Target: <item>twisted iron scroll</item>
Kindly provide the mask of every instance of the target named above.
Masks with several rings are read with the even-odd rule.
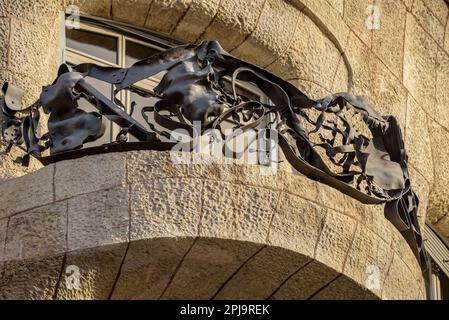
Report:
[[[376,204],[385,203],[385,215],[403,235],[424,267],[426,256],[417,218],[418,198],[412,190],[407,169],[407,159],[400,127],[393,116],[381,116],[361,98],[345,93],[339,93],[316,101],[311,99],[291,84],[264,70],[233,57],[222,49],[218,42],[213,41],[195,45],[187,45],[176,47],[138,62],[129,68],[107,68],[92,64],[81,64],[72,68],[62,65],[53,84],[44,88],[39,101],[27,108],[21,107],[21,89],[4,84],[3,137],[11,145],[21,146],[28,154],[22,160],[26,164],[30,154],[45,164],[59,160],[99,152],[138,149],[150,149],[169,150],[174,144],[160,141],[162,137],[169,137],[171,132],[177,129],[183,129],[193,135],[193,121],[201,121],[201,131],[216,129],[222,132],[222,125],[226,122],[242,132],[259,126],[267,116],[273,117],[279,144],[290,164],[298,171],[310,178],[328,185],[366,204]],[[87,76],[115,85],[115,97],[122,90],[128,90],[145,97],[150,94],[139,90],[134,86],[136,82],[155,75],[162,71],[166,72],[153,94],[159,101],[152,106],[146,106],[140,109],[150,128],[144,126],[127,113],[121,101],[116,98],[112,102],[85,81]],[[115,142],[92,149],[81,149],[85,142],[95,140],[103,135],[106,118],[118,124],[121,129]],[[257,87],[266,94],[272,103],[266,104],[237,93],[236,86],[237,81],[245,81]],[[361,122],[368,130],[362,135],[345,114],[348,110],[361,118]],[[49,116],[47,133],[39,135],[38,128],[41,107]],[[83,96],[97,108],[99,112],[86,112],[78,108],[78,102]],[[128,135],[136,137],[140,142],[126,143]],[[232,89],[226,88],[225,80],[230,79]],[[41,156],[49,148],[50,156]],[[148,113],[153,113],[154,120],[149,120]],[[155,129],[156,124],[165,130]],[[318,134],[314,142],[311,137]]]

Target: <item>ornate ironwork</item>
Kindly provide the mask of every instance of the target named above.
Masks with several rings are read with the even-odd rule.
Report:
[[[312,100],[293,85],[262,69],[233,57],[222,49],[218,42],[213,41],[200,44],[178,46],[138,62],[129,68],[102,67],[94,64],[83,64],[72,67],[62,65],[53,84],[44,88],[39,100],[30,107],[23,107],[21,101],[23,94],[21,90],[6,83],[3,88],[4,96],[3,119],[3,137],[9,144],[22,147],[27,154],[22,160],[26,164],[30,154],[45,164],[56,161],[95,153],[126,150],[147,149],[170,150],[175,142],[163,142],[174,130],[183,129],[190,134],[194,134],[193,122],[201,121],[200,134],[209,129],[215,129],[223,135],[225,124],[242,133],[259,126],[269,117],[278,139],[278,143],[290,164],[298,171],[310,178],[333,187],[365,204],[385,204],[385,215],[404,236],[424,267],[425,253],[417,217],[418,199],[411,186],[407,166],[407,159],[400,127],[393,116],[382,116],[369,106],[363,98],[346,93],[338,93],[320,100]],[[149,126],[144,125],[127,112],[117,95],[121,90],[128,90],[147,98],[151,94],[137,89],[135,83],[162,72],[166,72],[152,94],[159,99],[154,105],[141,107],[141,113]],[[82,149],[84,143],[96,140],[104,134],[106,119],[115,122],[121,129],[114,142],[97,147]],[[263,103],[236,90],[237,81],[247,82],[260,89],[272,103]],[[112,102],[85,80],[90,77],[113,85],[115,97]],[[38,126],[41,107],[48,116],[48,133],[39,134]],[[77,104],[82,97],[86,99],[99,111],[87,112],[80,109]],[[126,142],[129,135],[134,136],[139,142]],[[42,155],[49,149],[50,155]]]

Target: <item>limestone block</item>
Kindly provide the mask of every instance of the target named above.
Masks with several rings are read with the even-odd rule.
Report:
[[[317,100],[327,96],[330,96],[332,93],[328,89],[323,87],[319,85],[314,82],[307,80],[295,80],[291,81],[288,81],[294,85],[303,92],[307,94],[307,96],[313,99]]]
[[[363,287],[351,280],[346,277],[338,277],[328,285],[321,290],[312,297],[312,300],[377,300],[381,298],[371,292],[367,288]]]
[[[371,47],[372,29],[368,28],[367,23],[369,16],[372,12],[369,6],[373,4],[371,0],[346,0],[344,4],[344,19],[347,24],[357,35],[364,43],[366,46]]]
[[[298,172],[293,171],[292,173],[281,170],[278,174],[280,177],[283,184],[282,189],[286,192],[300,197],[308,200],[315,201],[317,200],[321,191],[321,185],[317,182],[310,179]]]
[[[114,291],[111,298],[120,300],[125,299],[135,299],[139,300],[146,299],[157,299],[161,296],[182,260],[194,242],[194,238],[154,238],[156,239],[143,240],[131,242],[128,250]]]
[[[36,0],[32,1],[14,0],[7,0],[7,13],[12,17],[25,20],[30,23],[38,25],[43,29],[46,29],[43,27],[50,27],[58,17],[61,5],[59,0]]]
[[[445,25],[448,17],[448,12],[449,10],[447,4],[445,0],[423,0],[424,5],[426,6],[439,21],[441,24]]]
[[[169,235],[174,237],[185,236],[194,236],[198,234],[198,227],[200,223],[202,208],[202,202],[201,198],[203,181],[196,179],[174,179],[160,179],[143,181],[139,184],[132,185],[130,210],[131,208],[131,239],[134,240],[165,236]]]
[[[184,17],[180,20],[172,34],[172,35],[176,37],[192,43],[196,41],[199,36],[203,33],[212,21],[216,14],[220,4],[221,0],[211,0],[207,1],[199,0],[192,0],[189,8]]]
[[[218,39],[224,49],[230,51],[242,43],[253,31],[256,27],[263,8],[264,0],[230,0],[228,1],[221,1],[220,6],[212,22],[198,40],[198,41],[205,40]]]
[[[437,51],[437,43],[427,35],[425,31],[421,28],[410,14],[407,14],[404,54],[404,73],[403,77],[405,86],[416,100],[420,104],[427,107],[435,103],[435,62]]]
[[[350,90],[351,83],[352,79],[350,79],[350,76],[348,68],[343,58],[344,57],[341,57],[338,63],[337,71],[336,72],[333,80],[332,87],[330,91],[334,93],[343,92],[349,92]]]
[[[423,286],[417,286],[415,277],[411,276],[410,272],[405,264],[399,256],[394,255],[392,263],[385,281],[383,290],[382,295],[382,299],[385,300],[395,299],[396,300],[414,300],[421,296],[420,290]]]
[[[90,15],[95,16],[106,18],[111,18],[111,12],[112,0],[97,0],[93,1],[89,0],[65,0],[65,7],[72,4],[79,7],[82,13],[86,13]]]
[[[37,259],[14,261],[8,261],[4,263],[4,271],[0,281],[0,299],[5,300],[49,300],[53,299],[59,278],[63,262],[63,255],[59,255],[54,257],[48,257],[44,259]]]
[[[189,7],[192,0],[153,0],[145,23],[146,28],[168,34],[172,33],[179,21],[187,11]]]
[[[112,15],[114,20],[129,23],[136,26],[144,26],[150,7],[152,1],[144,0],[112,0]]]
[[[96,155],[79,159],[62,161],[56,164],[55,179],[55,186],[56,200],[64,199],[78,195],[119,186],[124,186],[125,182],[126,170],[125,154],[121,153],[109,153]]]
[[[370,283],[370,275],[378,271],[377,273],[380,277],[379,282],[373,283],[374,287],[371,291],[380,296],[382,291],[382,286],[384,282],[393,257],[393,253],[390,247],[390,242],[386,242],[373,232],[363,225],[359,225],[350,249],[347,258],[343,271],[346,275],[361,285],[366,287],[366,285]]]
[[[31,174],[21,177],[1,182],[0,185],[0,202],[2,205],[0,208],[0,219],[10,216],[15,213],[21,212],[26,210],[44,205],[53,202],[53,176],[54,166],[50,165],[39,170]]]
[[[169,284],[161,299],[209,299],[213,297],[227,280],[253,255],[262,248],[262,245],[221,239],[212,239],[202,238],[197,240],[182,262],[172,280]]]
[[[427,215],[427,210],[431,185],[420,172],[411,166],[409,166],[409,173],[412,186],[414,191],[417,195],[419,200],[418,219],[421,228],[421,232],[423,230]]]
[[[111,245],[68,252],[62,271],[62,275],[56,297],[59,300],[107,300],[111,294],[125,254],[128,244],[124,243]],[[77,287],[78,283],[70,281],[70,277],[76,277],[79,276],[79,287]]]
[[[447,194],[447,187],[449,183],[449,177],[445,174],[449,169],[449,165],[447,160],[449,157],[449,148],[444,147],[449,139],[449,134],[446,129],[442,127],[434,121],[430,120],[429,125],[430,136],[433,148],[432,147],[435,172],[440,173],[435,181],[429,196],[429,201],[427,213],[427,218],[432,224],[436,225],[437,229],[443,233],[446,237],[449,236],[449,230],[443,231],[444,225],[446,225],[446,229],[448,224],[443,222],[445,217],[449,211],[449,198]]]
[[[412,13],[420,24],[431,36],[438,44],[442,46],[444,45],[445,21],[443,22],[440,21],[438,16],[445,13],[447,14],[447,8],[443,11],[437,16],[435,13],[430,10],[428,5],[425,5],[422,0],[416,0],[413,5],[412,9]],[[434,0],[433,2],[437,3],[440,0]],[[429,36],[426,34],[427,38]]]
[[[128,183],[134,186],[140,184],[145,183],[150,178],[179,178],[183,177],[216,179],[217,181],[222,177],[221,172],[223,169],[221,165],[217,165],[209,164],[209,162],[201,162],[200,159],[196,162],[197,159],[193,156],[189,158],[190,163],[181,163],[175,162],[178,160],[177,153],[152,151],[136,151],[127,153],[128,160],[127,161]],[[232,166],[225,166],[226,168]]]
[[[437,72],[436,81],[436,103],[427,106],[430,116],[444,127],[449,129],[449,115],[447,111],[447,107],[449,104],[449,55],[443,49],[438,49],[436,72]]]
[[[446,24],[445,36],[445,40],[444,47],[446,51],[449,51],[449,37],[447,35],[449,32],[449,24]]]
[[[311,297],[322,288],[338,276],[337,272],[329,268],[318,262],[314,261],[300,269],[285,282],[274,294],[270,299],[281,300],[300,300],[307,299]]]
[[[11,19],[2,17],[0,19],[0,43],[2,43],[3,44],[0,50],[0,68],[2,69],[7,67],[8,63],[9,49],[9,45],[10,23]]]
[[[346,53],[354,72],[354,86],[352,91],[354,94],[363,96],[370,105],[378,112],[383,115],[394,115],[403,128],[405,124],[406,114],[407,93],[400,80],[395,77],[388,69],[369,49],[366,45],[362,42],[352,33],[348,42],[348,47]]]
[[[337,271],[341,272],[349,249],[352,243],[357,224],[355,220],[342,214],[328,210],[325,220],[323,229],[320,235],[315,254],[315,258],[322,263],[330,266]]]
[[[314,82],[327,89],[330,89],[332,82],[340,57],[340,52],[335,45],[311,19],[304,14],[300,14],[297,28],[292,40],[288,48],[281,57],[266,69],[282,77],[287,80],[306,80]]]
[[[417,102],[410,96],[408,98],[407,119],[407,123],[405,131],[406,150],[409,157],[409,163],[420,171],[431,185],[434,180],[434,172],[432,156],[432,149],[428,126],[428,118],[425,112]]]
[[[199,232],[200,236],[220,237],[248,241],[252,241],[258,243],[264,243],[268,233],[270,222],[274,213],[280,192],[262,188],[245,186],[223,182],[205,181],[202,202],[202,207],[203,215],[201,219],[201,226]]]
[[[129,241],[129,226],[130,222],[129,207],[129,197],[128,188],[118,187],[73,197],[68,200],[68,249],[73,250],[110,244],[125,242]]]
[[[265,67],[274,62],[277,58],[281,56],[288,47],[296,30],[300,14],[298,10],[283,0],[271,0],[266,3],[259,18],[258,24],[255,29],[245,41],[231,52],[232,54],[249,61],[261,67]]]
[[[344,7],[344,0],[330,0],[328,1],[333,8],[338,11],[339,14],[343,15]]]
[[[279,202],[279,206],[274,216],[270,229],[267,242],[272,245],[278,246],[298,252],[310,257],[314,257],[314,249],[318,240],[318,237],[324,225],[324,218],[326,213],[326,209],[304,199],[289,194],[283,193]]]
[[[381,29],[373,31],[373,41],[372,46],[373,50],[388,67],[395,76],[400,79],[402,78],[404,37],[405,24],[406,20],[406,6],[400,1],[382,0],[375,3],[379,7],[381,23],[380,28]]]
[[[409,277],[416,279],[416,283],[420,283],[422,289],[424,289],[424,284],[420,282],[423,282],[422,272],[419,261],[410,247],[406,241],[403,241],[403,238],[399,231],[392,226],[391,225],[390,229],[393,239],[391,247],[393,251],[395,256],[399,257],[402,261],[407,267],[409,271]]]
[[[269,247],[265,247],[247,262],[242,267],[224,286],[218,293],[215,298],[219,300],[230,299],[240,299],[244,300],[253,299],[267,299],[282,283],[286,279],[304,265],[311,260],[303,256],[281,248]]]
[[[66,251],[67,245],[66,241],[67,227],[67,204],[64,202],[58,202],[31,210],[14,216],[9,219],[8,228],[5,243],[5,260],[20,260],[31,259],[39,257],[45,257],[60,254]]]

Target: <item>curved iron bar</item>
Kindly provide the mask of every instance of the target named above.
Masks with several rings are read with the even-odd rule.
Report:
[[[142,149],[170,150],[174,143],[161,142],[161,138],[170,136],[171,132],[182,129],[191,135],[195,135],[194,121],[201,121],[200,134],[209,129],[215,129],[222,133],[221,125],[225,122],[232,123],[240,134],[260,126],[267,115],[274,115],[278,142],[288,161],[296,170],[314,180],[328,185],[366,204],[376,204],[385,203],[385,215],[403,235],[425,269],[426,256],[417,218],[419,200],[411,187],[407,166],[407,158],[400,128],[394,116],[381,116],[361,98],[347,93],[339,93],[316,101],[311,99],[291,84],[264,70],[231,56],[215,41],[206,41],[198,45],[186,45],[175,47],[138,62],[129,68],[102,67],[94,64],[80,64],[72,68],[62,65],[53,84],[44,88],[39,100],[30,107],[22,107],[21,102],[23,91],[6,83],[3,87],[4,96],[3,113],[3,138],[11,145],[21,146],[28,153],[22,160],[26,165],[31,154],[45,164],[63,159],[103,152]],[[111,101],[85,81],[88,76],[113,85],[115,96],[122,90],[129,90],[146,98],[149,94],[134,87],[135,83],[162,72],[166,72],[153,94],[160,100],[152,106],[142,107],[142,114],[147,121],[150,129],[145,127],[123,109],[121,102],[116,98]],[[122,127],[115,142],[91,149],[81,149],[85,142],[97,140],[104,132],[106,118]],[[237,93],[236,85],[238,81],[248,82],[260,89],[271,100],[270,106]],[[361,134],[345,115],[348,110],[361,117],[371,136]],[[47,133],[42,135],[37,134],[41,106],[49,116]],[[99,112],[86,112],[78,108],[78,100],[83,97],[97,108]],[[135,137],[140,142],[126,143],[129,134]],[[223,82],[230,78],[232,88],[228,90]],[[50,149],[50,156],[41,155],[46,149]],[[312,141],[311,136],[318,133],[318,141]],[[152,113],[155,120],[149,120],[147,113]],[[312,111],[319,114],[315,119],[310,115]],[[164,130],[155,129],[156,124]],[[339,169],[332,170],[330,165]]]

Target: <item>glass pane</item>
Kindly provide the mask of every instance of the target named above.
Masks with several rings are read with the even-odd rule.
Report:
[[[66,46],[68,47],[113,63],[116,64],[118,63],[118,38],[110,36],[79,29],[66,29]]]
[[[130,41],[126,41],[126,57],[125,64],[126,62],[126,67],[129,67],[135,63],[139,61],[147,58],[155,54],[160,52],[160,50],[149,47]]]

